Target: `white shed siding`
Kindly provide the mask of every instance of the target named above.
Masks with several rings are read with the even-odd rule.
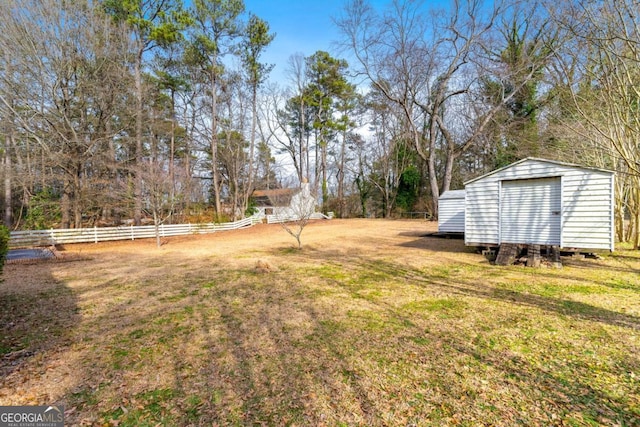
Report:
[[[465,216],[465,243],[471,245],[498,244],[499,240],[499,208],[500,186],[499,181],[489,182],[479,182],[466,185]]]
[[[438,204],[438,231],[442,233],[460,233],[464,232],[465,222],[465,190],[455,190],[453,191],[447,191],[440,196]]]
[[[569,174],[563,178],[563,246],[571,248],[613,249],[613,188],[612,175],[605,172],[589,171],[583,175],[575,174]]]
[[[561,181],[561,227],[559,239],[561,246],[569,248],[598,249],[613,249],[613,172],[584,168],[578,166],[536,159],[526,159],[466,183],[465,244],[470,245],[497,245],[501,243],[500,226],[500,194],[502,183],[515,180],[527,180],[558,177]]]

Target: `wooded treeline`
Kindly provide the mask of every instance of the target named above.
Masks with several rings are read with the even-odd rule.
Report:
[[[384,9],[373,9],[365,0],[346,0],[341,14],[335,18],[342,48],[336,55],[320,50],[309,56],[293,52],[288,64],[267,64],[262,58],[276,35],[265,21],[246,10],[242,0],[193,0],[187,9],[179,0],[6,0],[0,3],[0,134],[2,164],[4,223],[13,228],[76,227],[105,224],[236,219],[252,211],[252,190],[296,185],[306,179],[317,192],[319,208],[341,216],[390,216],[412,211],[437,212],[437,197],[446,190],[460,188],[466,180],[530,155],[616,170],[617,239],[638,244],[640,221],[640,5],[632,0],[588,2],[510,1],[505,2],[455,1],[440,9],[412,0],[391,0]],[[288,81],[273,83],[268,79],[273,66],[287,69]]]

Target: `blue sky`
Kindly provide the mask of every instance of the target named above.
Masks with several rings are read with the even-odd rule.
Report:
[[[276,64],[271,74],[271,79],[286,85],[286,72],[289,57],[298,52],[308,57],[320,49],[329,52],[334,56],[347,59],[344,55],[338,55],[336,47],[332,43],[338,40],[339,32],[333,23],[332,18],[340,15],[344,4],[344,0],[319,0],[315,1],[305,0],[245,0],[246,11],[256,15],[269,23],[272,32],[276,32],[276,37],[263,56],[263,62]],[[387,4],[385,0],[378,0],[371,3]]]
[[[340,37],[339,32],[333,22],[333,18],[339,17],[342,13],[346,0],[244,0],[245,11],[256,15],[269,23],[271,31],[277,35],[263,55],[260,61],[276,65],[270,74],[270,80],[276,81],[285,86],[287,85],[287,71],[289,58],[296,53],[301,53],[305,56],[309,56],[319,50],[328,51],[332,56],[349,61],[349,52],[340,53],[336,44]],[[369,0],[370,4],[380,12],[391,4],[393,0]],[[424,6],[441,5],[448,0],[423,0]],[[186,6],[191,6],[191,0],[183,0]]]

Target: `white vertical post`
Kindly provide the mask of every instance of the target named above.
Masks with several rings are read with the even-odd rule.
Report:
[[[564,247],[564,181],[562,175],[560,178],[560,237],[559,241],[560,243],[559,247],[561,248]]]
[[[98,243],[97,226],[94,225],[94,243]]]
[[[615,175],[616,174],[612,173],[610,183],[611,195],[609,209],[610,207],[610,251],[613,252],[615,248]]]

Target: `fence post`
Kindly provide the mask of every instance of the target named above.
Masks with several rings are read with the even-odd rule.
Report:
[[[52,227],[50,230],[50,235],[51,245],[55,245],[55,240],[54,231]]]
[[[94,243],[98,243],[97,226],[94,225]]]
[[[129,227],[131,227],[131,240],[134,240],[134,233],[133,224]]]

